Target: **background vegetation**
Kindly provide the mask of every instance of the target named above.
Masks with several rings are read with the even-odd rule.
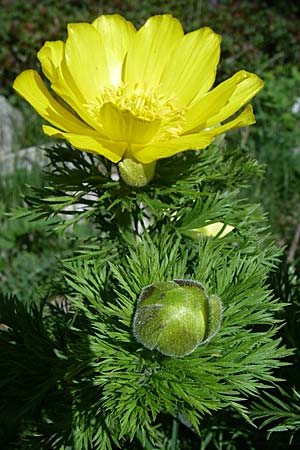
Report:
[[[26,121],[26,131],[20,140],[20,148],[47,142],[40,130],[41,121],[25,103],[15,95],[11,87],[16,75],[26,68],[39,68],[36,55],[45,40],[65,39],[66,35],[66,23],[91,20],[103,13],[120,13],[140,26],[150,14],[170,13],[181,19],[186,31],[208,25],[223,36],[222,54],[218,74],[218,81],[242,68],[257,73],[265,80],[265,87],[254,102],[257,126],[227,134],[228,145],[250,155],[261,163],[262,171],[254,174],[247,191],[250,202],[261,202],[268,216],[273,237],[284,249],[280,268],[269,280],[277,296],[289,305],[282,317],[286,324],[282,329],[282,337],[288,346],[298,349],[290,361],[293,365],[282,370],[282,378],[288,380],[282,384],[282,390],[266,397],[252,406],[253,416],[262,429],[255,429],[233,414],[227,417],[222,412],[207,419],[202,426],[201,449],[235,450],[242,447],[249,449],[269,448],[284,449],[290,445],[294,448],[300,448],[298,441],[292,436],[300,427],[299,377],[300,345],[299,325],[300,317],[300,288],[299,284],[300,186],[300,7],[296,1],[222,0],[179,0],[175,1],[141,0],[84,1],[70,0],[59,2],[52,0],[37,1],[2,0],[0,11],[0,92],[8,98],[11,104],[21,109]],[[0,285],[2,291],[21,295],[26,301],[38,299],[57,275],[59,258],[67,258],[76,247],[77,236],[85,236],[86,226],[82,223],[67,242],[49,221],[34,224],[25,218],[11,222],[6,215],[20,205],[24,206],[23,197],[26,183],[40,187],[45,182],[39,166],[34,166],[30,169],[19,168],[12,174],[1,173],[0,192]],[[181,425],[181,449],[193,449],[194,434]],[[277,431],[266,441],[268,430]]]

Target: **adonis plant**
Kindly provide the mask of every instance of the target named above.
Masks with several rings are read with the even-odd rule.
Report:
[[[46,81],[35,70],[26,70],[15,79],[14,88],[44,118],[43,132],[54,140],[47,151],[46,185],[41,188],[32,187],[26,198],[29,208],[16,212],[16,216],[29,215],[32,220],[55,217],[51,223],[69,239],[74,239],[73,230],[85,224],[86,233],[78,239],[77,252],[69,260],[57,261],[61,268],[46,297],[27,307],[21,298],[2,296],[0,306],[0,381],[0,412],[6,432],[2,440],[17,442],[17,448],[98,450],[139,448],[156,449],[195,448],[195,439],[201,442],[201,425],[204,417],[222,410],[227,414],[238,413],[253,426],[248,416],[248,400],[254,399],[277,381],[277,368],[285,364],[290,351],[283,347],[278,336],[279,321],[277,313],[283,306],[273,296],[266,283],[267,276],[277,263],[278,251],[268,237],[261,208],[242,199],[241,190],[260,168],[237,149],[227,149],[224,133],[231,129],[252,125],[255,121],[250,101],[264,85],[257,75],[241,70],[214,88],[221,38],[208,27],[185,34],[178,20],[169,15],[152,16],[139,30],[119,15],[99,16],[93,23],[69,24],[67,41],[46,42],[37,55]],[[194,435],[191,446],[181,436]]]

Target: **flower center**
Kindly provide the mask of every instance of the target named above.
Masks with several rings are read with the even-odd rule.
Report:
[[[185,115],[185,108],[178,105],[175,98],[165,96],[161,93],[159,88],[147,89],[137,83],[133,85],[123,83],[118,88],[110,85],[102,88],[99,95],[96,100],[87,105],[87,109],[99,125],[101,133],[107,138],[112,140],[128,142],[129,145],[144,145],[151,142],[164,141],[170,139],[179,135],[183,128],[183,124]]]

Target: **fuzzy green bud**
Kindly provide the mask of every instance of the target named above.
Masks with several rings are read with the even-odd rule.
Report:
[[[192,353],[198,346],[211,340],[219,330],[222,318],[222,301],[216,296],[208,296],[200,282],[178,279],[176,280],[154,284],[144,288],[139,297],[133,321],[133,333],[138,342],[142,343],[146,348],[155,349],[167,356],[181,357]]]

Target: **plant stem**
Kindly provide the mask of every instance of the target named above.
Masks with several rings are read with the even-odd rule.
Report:
[[[173,419],[172,435],[171,440],[171,446],[170,450],[176,450],[177,446],[178,428],[178,421],[175,419]]]

